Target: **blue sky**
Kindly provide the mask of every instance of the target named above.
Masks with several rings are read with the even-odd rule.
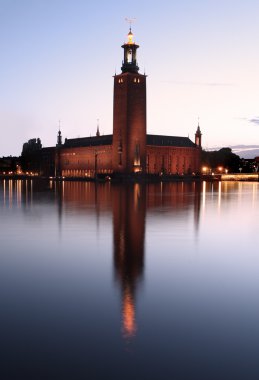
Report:
[[[20,154],[23,142],[34,137],[40,137],[44,146],[55,145],[59,119],[63,137],[89,136],[95,134],[97,121],[99,117],[101,134],[112,133],[112,117],[113,75],[120,72],[122,56],[121,44],[125,41],[128,30],[124,17],[136,17],[133,27],[136,42],[140,45],[138,53],[139,71],[147,73],[147,112],[149,133],[188,136],[193,138],[199,116],[204,147],[225,146],[240,144],[259,144],[259,52],[258,48],[259,30],[259,2],[251,0],[243,1],[193,1],[187,0],[179,2],[166,0],[120,2],[116,1],[50,0],[0,0],[0,37],[1,59],[0,123],[1,127],[0,156]]]

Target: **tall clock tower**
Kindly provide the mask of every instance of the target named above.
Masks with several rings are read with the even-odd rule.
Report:
[[[124,51],[124,56],[121,69],[121,74],[114,76],[114,98],[113,121],[113,171],[119,173],[146,172],[146,75],[139,74],[139,68],[137,64],[137,49],[140,47],[134,42],[134,38],[130,27],[126,42],[122,47]]]

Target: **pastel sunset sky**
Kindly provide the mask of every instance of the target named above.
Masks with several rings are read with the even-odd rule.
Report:
[[[101,134],[112,134],[113,75],[120,72],[123,51],[120,46],[125,42],[129,27],[124,18],[137,18],[132,27],[136,43],[140,45],[138,52],[139,73],[147,73],[147,133],[183,136],[189,136],[193,140],[199,116],[201,130],[203,134],[203,148],[241,144],[259,144],[259,0],[184,0],[180,1],[164,0],[125,1],[111,0],[0,0],[0,45],[1,49],[0,94],[0,124],[1,128],[0,155],[20,155],[24,142],[31,138],[40,137],[44,146],[55,146],[59,120],[63,138],[81,137],[95,134],[98,118]]]

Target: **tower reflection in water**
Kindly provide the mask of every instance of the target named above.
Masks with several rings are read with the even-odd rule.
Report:
[[[201,197],[201,183],[182,183],[150,184],[146,185],[140,184],[113,187],[112,194],[113,224],[114,260],[115,276],[121,287],[122,307],[122,330],[124,338],[130,338],[135,336],[137,330],[136,313],[136,299],[139,285],[143,277],[144,270],[146,214],[155,210],[159,214],[165,211],[170,214],[171,219],[177,219],[180,213],[182,218],[188,218],[191,213],[193,217],[194,234],[198,233],[200,215]],[[162,248],[163,242],[160,243]]]
[[[116,279],[121,284],[122,302],[122,326],[123,336],[127,338],[134,336],[137,330],[135,305],[138,282],[141,280],[143,274],[144,260],[145,221],[146,209],[146,188],[137,184],[130,186],[118,186],[114,187],[112,197],[113,216],[114,256],[114,263]]]

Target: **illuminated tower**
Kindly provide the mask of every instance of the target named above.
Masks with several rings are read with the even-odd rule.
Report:
[[[134,42],[131,27],[127,37],[127,42],[121,46],[125,50],[121,70],[121,74],[114,76],[114,99],[113,122],[113,171],[119,173],[145,172],[146,168],[146,75],[138,73],[139,69],[137,62],[137,50],[139,46]]]

